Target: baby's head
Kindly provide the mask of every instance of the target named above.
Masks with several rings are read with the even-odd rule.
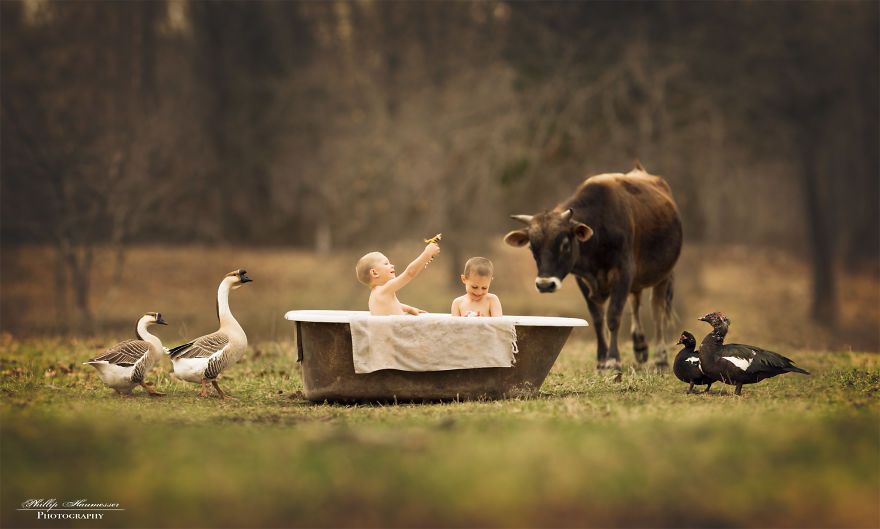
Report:
[[[491,282],[494,276],[494,268],[491,261],[483,257],[473,257],[467,261],[461,279],[466,288],[468,294],[472,300],[477,301],[481,299],[488,291]]]
[[[394,266],[389,262],[388,258],[379,252],[370,252],[359,259],[356,266],[356,272],[358,280],[362,283],[370,287],[383,284],[389,280],[395,277]]]

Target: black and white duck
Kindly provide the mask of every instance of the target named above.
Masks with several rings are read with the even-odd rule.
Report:
[[[737,344],[723,344],[731,321],[719,312],[712,312],[698,319],[712,325],[713,329],[703,340],[699,349],[700,365],[704,373],[727,384],[736,386],[735,394],[740,396],[743,384],[752,384],[784,373],[793,372],[809,375],[809,372],[795,366],[792,360],[775,352],[749,345]]]
[[[168,325],[159,312],[149,312],[142,315],[138,320],[136,327],[136,339],[123,341],[105,350],[103,354],[83,363],[94,367],[103,383],[122,396],[126,396],[130,394],[135,386],[140,385],[152,396],[161,396],[165,394],[155,390],[144,382],[147,372],[162,358],[163,350],[161,340],[147,330],[149,326],[156,324]]]
[[[221,398],[225,399],[230,397],[221,390],[216,380],[222,371],[241,360],[247,348],[247,337],[241,326],[231,313],[228,300],[230,291],[239,288],[245,283],[252,281],[246,274],[246,270],[240,269],[227,274],[221,282],[217,293],[217,315],[221,326],[217,331],[171,349],[167,353],[173,364],[174,376],[180,380],[202,384],[201,397],[207,396],[207,384],[209,380]]]
[[[687,331],[683,331],[677,344],[683,344],[684,347],[676,356],[673,363],[673,373],[682,381],[690,384],[687,393],[691,393],[695,385],[701,385],[706,384],[707,386],[704,392],[708,392],[711,386],[716,380],[705,374],[701,369],[699,356],[696,350],[696,341],[693,335]]]

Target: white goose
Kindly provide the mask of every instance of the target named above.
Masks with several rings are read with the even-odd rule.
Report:
[[[192,341],[170,349],[168,353],[174,368],[174,376],[181,380],[202,384],[201,397],[207,396],[207,382],[209,379],[220,397],[224,399],[229,398],[219,387],[216,379],[223,370],[239,361],[243,356],[247,347],[247,336],[240,325],[233,316],[229,308],[229,292],[253,280],[246,276],[246,270],[241,269],[227,274],[219,285],[217,297],[217,309],[220,326],[218,331],[198,338]]]
[[[145,375],[154,364],[162,358],[163,348],[160,339],[147,331],[148,326],[155,324],[167,325],[160,313],[148,312],[139,318],[136,328],[137,339],[124,341],[109,348],[101,355],[84,363],[94,367],[103,383],[122,396],[128,395],[136,385],[141,385],[152,396],[161,396],[165,394],[153,389],[144,382]]]

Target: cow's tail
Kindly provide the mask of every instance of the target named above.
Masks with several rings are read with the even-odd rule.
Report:
[[[670,273],[667,280],[667,285],[664,294],[665,313],[667,324],[677,323],[680,319],[675,311],[673,303],[674,299],[674,273]]]

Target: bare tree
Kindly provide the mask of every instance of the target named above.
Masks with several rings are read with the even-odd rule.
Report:
[[[92,269],[98,247],[109,245],[116,249],[116,281],[121,275],[126,245],[135,234],[150,233],[173,204],[175,182],[162,177],[171,160],[175,139],[169,119],[177,119],[172,108],[158,104],[156,96],[155,33],[161,13],[156,3],[120,4],[107,11],[101,4],[85,3],[68,4],[52,3],[50,17],[31,23],[19,21],[17,43],[28,50],[4,48],[4,75],[14,77],[17,83],[5,86],[2,101],[5,156],[4,186],[17,198],[4,204],[17,214],[5,216],[19,222],[33,240],[51,242],[56,250],[56,290],[63,301],[68,285],[85,328],[93,328]],[[30,53],[30,66],[16,65],[7,60],[7,53]],[[100,33],[83,32],[81,28],[91,28]],[[67,309],[62,301],[58,310]]]

